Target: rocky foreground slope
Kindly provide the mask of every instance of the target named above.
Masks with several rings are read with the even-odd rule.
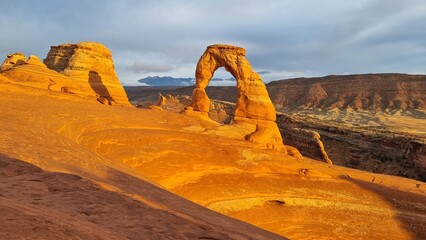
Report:
[[[108,140],[111,133],[131,140],[134,147],[132,155],[148,147],[161,157],[165,153],[152,144],[152,140],[158,139],[155,133],[160,133],[162,141],[172,149],[173,133],[180,133],[193,124],[191,120],[186,118],[181,119],[165,114],[143,111],[132,108],[103,106],[95,100],[63,92],[57,92],[13,83],[8,79],[0,75],[0,167],[0,239],[252,239],[286,239],[246,223],[230,218],[197,205],[166,190],[160,185],[128,162],[103,156],[96,152],[111,144],[115,145],[120,138],[112,141]],[[85,143],[94,132],[107,134],[98,148],[90,148]],[[156,172],[160,174],[168,162],[157,162]],[[132,137],[132,132],[148,138]],[[188,141],[192,138],[182,137]],[[146,160],[139,159],[141,164]],[[129,156],[122,152],[121,156]],[[151,156],[143,154],[143,158]]]
[[[100,105],[105,102],[88,95],[50,89],[43,79],[41,86],[33,83],[32,76],[43,77],[42,71],[25,71],[28,77],[20,78],[18,66],[14,65],[0,74],[0,188],[0,206],[1,212],[0,237],[8,239],[37,238],[76,239],[281,239],[285,236],[294,239],[381,239],[391,237],[397,239],[424,239],[426,219],[426,187],[423,182],[391,176],[370,173],[331,165],[296,155],[297,149],[285,147],[272,148],[246,137],[259,132],[260,140],[268,142],[270,129],[260,127],[256,119],[252,122],[222,125],[198,114],[182,114],[166,111],[161,97],[158,105],[147,109]],[[255,89],[247,89],[248,97],[256,96],[256,101],[266,96]],[[43,67],[40,61],[26,60],[25,65]],[[256,81],[249,73],[250,78],[241,80]],[[8,75],[12,70],[18,73]]]
[[[0,76],[4,81],[0,82],[0,133],[2,166],[8,166],[1,176],[2,192],[2,220],[12,226],[26,226],[32,218],[31,232],[24,227],[12,228],[0,226],[2,236],[31,236],[34,231],[55,236],[87,236],[88,231],[95,236],[102,236],[138,239],[141,233],[153,239],[175,235],[179,238],[203,238],[268,239],[274,236],[238,222],[221,217],[161,190],[158,186],[211,209],[293,239],[378,239],[389,236],[399,239],[423,239],[426,235],[423,227],[426,223],[426,186],[422,182],[348,169],[308,159],[298,159],[275,150],[259,149],[234,128],[222,129],[211,123],[180,114],[163,111],[104,106],[93,100],[62,92],[57,92],[14,84]],[[110,213],[110,208],[119,210]]]

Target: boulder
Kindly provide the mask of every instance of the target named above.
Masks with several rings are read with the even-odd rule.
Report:
[[[42,68],[46,68],[46,67],[37,56],[34,55],[30,55],[28,59],[25,63],[27,64],[41,66]]]
[[[23,64],[26,62],[26,58],[24,54],[17,52],[16,53],[7,55],[7,56],[0,68],[0,72],[2,72],[11,68],[15,66]]]
[[[127,96],[115,72],[111,53],[107,47],[99,43],[91,42],[83,42],[75,44],[63,44],[56,46],[52,46],[51,49],[44,60],[44,63],[48,68],[65,75],[69,77],[74,81],[86,83],[90,85],[91,89],[98,97],[98,99],[103,99],[106,101],[100,101],[109,105],[116,104],[130,106]]]

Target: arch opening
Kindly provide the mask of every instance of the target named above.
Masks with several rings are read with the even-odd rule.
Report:
[[[233,119],[235,110],[235,106],[237,99],[237,95],[236,80],[233,75],[223,67],[220,67],[214,71],[211,79],[206,87],[206,95],[211,98],[211,102],[209,110],[208,115],[210,119],[217,122],[221,124],[231,124]]]

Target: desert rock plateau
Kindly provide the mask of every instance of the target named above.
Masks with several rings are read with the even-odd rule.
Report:
[[[102,44],[86,42],[77,44],[64,44],[52,47],[43,62],[33,55],[27,59],[18,54],[19,65],[8,55],[0,76],[0,239],[426,239],[426,184],[422,181],[349,168],[306,157],[301,148],[288,146],[285,133],[280,126],[284,141],[277,143],[278,125],[291,123],[280,119],[280,113],[287,106],[295,109],[290,100],[277,97],[270,88],[276,82],[265,86],[244,57],[243,48],[232,48],[216,45],[207,49],[196,68],[197,85],[188,89],[190,98],[180,98],[163,94],[156,105],[146,109],[133,107],[129,100],[116,75],[110,51]],[[316,84],[306,98],[294,97],[314,104],[304,108],[310,112],[313,105],[321,107],[335,106],[325,110],[343,112],[357,108],[387,109],[396,106],[418,113],[426,105],[415,100],[387,103],[365,96],[369,101],[348,96],[335,104],[325,102],[326,85]],[[239,82],[233,96],[236,107],[232,109],[221,99],[205,90],[214,69],[223,65]],[[168,111],[166,101],[173,105],[187,107],[183,114],[174,110]],[[221,124],[206,113],[216,111],[214,117],[233,124]],[[329,152],[325,141],[325,151],[334,164],[337,157]],[[324,140],[323,132],[320,138],[313,133],[304,134]],[[289,117],[305,117],[313,112],[305,113]],[[359,163],[367,155],[359,154]],[[284,96],[297,95],[285,91]],[[298,138],[294,142],[302,142],[303,138]],[[318,121],[328,121],[325,116]],[[305,129],[301,122],[297,127]]]

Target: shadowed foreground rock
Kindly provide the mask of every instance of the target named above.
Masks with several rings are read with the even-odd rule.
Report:
[[[0,204],[0,239],[152,239],[286,239],[237,220],[232,219],[196,205],[184,199],[142,180],[137,179],[117,171],[110,170],[111,178],[118,178],[123,182],[128,181],[135,185],[131,195],[106,189],[101,185],[77,175],[45,171],[29,163],[8,157],[0,153],[0,187],[1,191]]]

